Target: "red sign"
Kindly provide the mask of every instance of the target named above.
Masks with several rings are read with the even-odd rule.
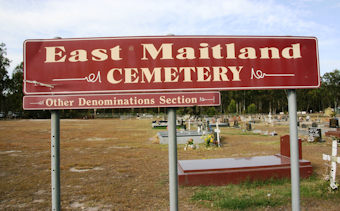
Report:
[[[24,42],[24,92],[29,95],[52,94],[80,94],[103,93],[142,92],[225,90],[256,89],[280,89],[317,88],[320,84],[317,38],[313,37],[284,37],[208,36],[163,36],[159,37],[125,37],[70,39],[28,40]]]
[[[107,94],[85,95],[52,95],[24,96],[23,104],[24,110],[46,110],[69,109],[82,109],[105,108],[121,108],[164,107],[179,107],[202,106],[220,106],[220,92],[185,92],[183,93],[169,93],[125,94]]]

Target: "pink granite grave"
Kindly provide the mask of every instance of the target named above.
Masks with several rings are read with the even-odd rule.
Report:
[[[178,160],[178,177],[179,185],[195,186],[196,185],[215,185],[236,184],[245,181],[265,180],[273,178],[290,178],[290,152],[289,135],[280,138],[280,154],[265,156],[260,156],[236,158],[222,158],[216,159],[194,160]],[[300,178],[308,178],[313,172],[310,161],[304,160],[302,159],[301,140],[299,140],[299,150]]]

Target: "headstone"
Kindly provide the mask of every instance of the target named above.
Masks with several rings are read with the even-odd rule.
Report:
[[[243,116],[239,116],[238,119],[238,121],[244,122],[247,121],[247,118]]]
[[[330,181],[330,185],[331,189],[335,190],[338,189],[338,185],[335,181],[336,175],[336,164],[339,163],[340,163],[340,157],[337,157],[337,145],[338,145],[336,140],[333,140],[332,145],[332,153],[331,157],[330,155],[323,154],[323,160],[330,161],[331,161]]]
[[[224,120],[224,124],[225,123],[227,127],[230,127],[229,119],[225,118]]]
[[[313,126],[314,128],[318,127],[318,124],[315,122],[313,122],[312,124],[312,128]]]
[[[284,135],[286,136],[281,136],[280,139],[280,154],[283,156],[290,157],[290,136],[288,135]],[[302,158],[302,146],[301,139],[298,139],[299,158],[300,161]]]
[[[339,122],[337,118],[333,118],[329,120],[329,127],[332,128],[338,128],[339,126]]]
[[[271,136],[275,136],[278,135],[276,131],[274,131],[270,133]]]
[[[234,124],[233,127],[238,128],[239,127],[238,120],[234,120]]]
[[[322,138],[321,129],[315,128],[316,127],[312,127],[308,129],[308,142],[321,142],[322,140]]]
[[[268,123],[272,123],[272,116],[270,112],[268,115]]]
[[[225,123],[225,116],[223,114],[221,117],[221,122],[224,123]]]
[[[199,132],[203,131],[203,128],[201,120],[198,122],[197,131]]]
[[[211,131],[210,121],[208,119],[207,122],[207,131]]]
[[[252,129],[251,123],[249,122],[247,122],[246,125],[246,129],[247,131],[251,131]]]
[[[166,128],[167,126],[167,121],[165,120],[161,120],[157,121],[155,120],[153,121],[152,122],[152,128]]]

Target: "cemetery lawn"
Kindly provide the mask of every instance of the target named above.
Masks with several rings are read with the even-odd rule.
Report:
[[[61,206],[63,210],[168,210],[168,146],[156,144],[156,133],[160,131],[151,128],[151,119],[138,120],[134,119],[97,119],[93,120],[63,119],[61,123],[61,161]],[[50,120],[8,120],[0,122],[0,210],[51,210],[50,165]],[[256,210],[290,210],[290,180],[271,180],[264,182],[246,182],[239,185],[200,187],[179,187],[179,210],[218,210],[222,209],[231,210],[239,209]],[[183,150],[184,145],[178,145],[178,160],[257,156],[279,154],[279,135],[289,134],[288,125],[281,125],[273,126],[262,124],[255,124],[253,129],[276,131],[278,136],[269,136],[259,135],[232,128],[220,128],[223,148],[205,148],[203,144],[196,150]],[[303,142],[303,158],[310,161],[313,165],[314,175],[310,178],[301,181],[301,209],[306,210],[340,210],[340,192],[329,192],[328,183],[323,180],[326,169],[325,163],[322,159],[322,153],[331,154],[331,139],[325,138],[327,142],[319,143],[311,143]],[[340,178],[338,170],[337,175],[337,182]]]

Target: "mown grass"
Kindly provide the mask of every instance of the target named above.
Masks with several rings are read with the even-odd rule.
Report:
[[[253,209],[261,209],[270,207],[273,208],[290,204],[291,200],[291,188],[289,179],[273,179],[265,181],[245,182],[238,185],[230,185],[218,187],[212,186],[197,188],[191,198],[192,202],[197,202],[207,207],[212,207],[218,209],[236,210]],[[328,188],[329,182],[319,179],[315,175],[310,178],[300,181],[300,192],[301,202],[303,206],[303,201],[316,200],[338,200],[340,197],[340,192],[330,192]]]

